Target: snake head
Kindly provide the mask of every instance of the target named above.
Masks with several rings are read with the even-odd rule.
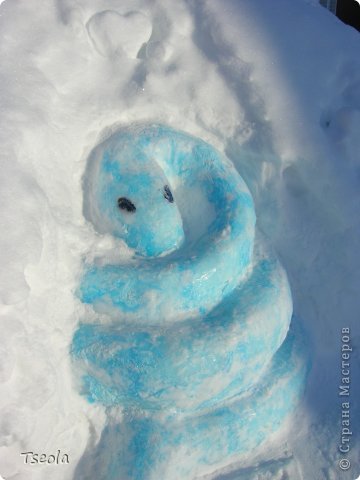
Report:
[[[176,203],[171,186],[163,171],[154,159],[144,155],[141,149],[129,149],[123,145],[121,149],[116,147],[116,143],[101,144],[94,153],[92,164],[85,186],[85,216],[91,220],[97,230],[103,233],[108,233],[124,240],[137,254],[148,257],[161,256],[179,248],[184,239],[184,233],[181,215]]]

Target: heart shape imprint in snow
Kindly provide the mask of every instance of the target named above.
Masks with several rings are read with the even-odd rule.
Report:
[[[152,25],[149,18],[140,12],[134,11],[122,15],[112,10],[106,10],[93,15],[87,23],[86,27],[91,41],[97,52],[103,56],[110,57],[124,54],[131,58],[136,58],[139,51],[143,44],[149,40],[152,30]]]

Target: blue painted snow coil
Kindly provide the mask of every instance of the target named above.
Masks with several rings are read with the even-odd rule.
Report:
[[[108,423],[97,450],[107,460],[98,467],[87,460],[92,470],[105,479],[140,480],[190,478],[228,463],[264,440],[281,425],[284,419],[295,407],[305,382],[308,362],[302,347],[301,333],[288,332],[292,314],[292,301],[286,274],[273,252],[264,245],[259,233],[255,234],[255,212],[251,195],[244,182],[227,159],[204,141],[162,125],[138,125],[119,130],[92,150],[84,178],[84,214],[98,232],[123,240],[135,253],[131,262],[115,263],[106,258],[85,267],[78,294],[83,302],[92,306],[100,321],[90,323],[83,319],[74,335],[71,352],[77,372],[82,376],[82,391],[90,402],[105,404],[108,414]],[[78,478],[86,478],[84,464],[78,471]],[[182,468],[175,470],[170,466],[174,458]],[[124,416],[119,420],[119,408]]]

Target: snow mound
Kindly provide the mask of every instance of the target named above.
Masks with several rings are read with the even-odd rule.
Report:
[[[76,295],[86,264],[101,267],[97,260],[106,257],[108,265],[129,262],[132,253],[122,240],[95,227],[85,212],[83,182],[91,150],[126,125],[143,122],[162,124],[206,141],[231,160],[252,193],[259,231],[263,231],[287,273],[293,298],[294,314],[304,328],[313,363],[303,402],[272,440],[209,478],[286,477],[293,479],[353,479],[360,474],[359,437],[355,430],[360,413],[358,313],[360,309],[359,207],[360,203],[358,146],[360,65],[358,32],[346,26],[314,0],[257,0],[189,0],[178,2],[168,0],[55,0],[47,3],[34,0],[5,0],[0,7],[0,95],[1,223],[0,324],[1,328],[0,473],[7,480],[71,480],[85,451],[95,451],[107,423],[106,408],[79,395],[80,385],[74,382],[70,350],[80,320],[95,324],[98,313]],[[340,453],[342,399],[339,395],[342,327],[350,330],[351,355],[350,422],[353,428],[348,454]],[[175,203],[188,219],[187,232],[194,232],[193,241],[206,229],[213,213],[199,190],[182,190]],[[68,465],[26,464],[21,452],[53,454],[59,450],[71,457]],[[340,471],[339,460],[349,459],[349,471]]]
[[[258,238],[255,250],[255,212],[250,194],[241,178],[227,159],[203,141],[161,125],[138,126],[115,132],[91,153],[84,186],[86,212],[97,228],[123,239],[141,255],[131,263],[109,264],[107,258],[100,259],[100,266],[86,268],[80,291],[81,300],[93,305],[98,315],[88,323],[86,317],[74,336],[72,352],[83,378],[82,390],[91,402],[99,402],[108,407],[122,407],[123,420],[119,421],[119,411],[107,410],[107,426],[95,451],[87,452],[76,472],[76,478],[88,478],[90,473],[110,479],[181,479],[211,472],[248,452],[277,430],[298,402],[303,389],[308,364],[300,334],[290,333],[285,341],[292,314],[292,301],[286,275],[276,258],[264,249]],[[187,209],[183,218],[176,202],[184,188],[190,193],[193,185],[211,207],[213,214],[197,237],[188,234],[187,226],[197,222],[186,218],[195,214]],[[110,318],[104,320],[104,310]]]

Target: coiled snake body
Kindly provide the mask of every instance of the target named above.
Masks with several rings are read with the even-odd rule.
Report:
[[[107,457],[100,478],[130,480],[192,478],[226,464],[258,444],[279,427],[283,419],[294,408],[303,386],[307,368],[300,334],[289,329],[292,312],[291,296],[286,275],[274,254],[267,249],[255,229],[255,214],[252,198],[244,182],[227,159],[205,142],[162,125],[139,125],[120,130],[95,148],[90,157],[84,183],[84,213],[98,231],[123,239],[137,253],[131,263],[110,264],[103,260],[98,265],[87,265],[78,293],[84,303],[91,304],[100,317],[105,312],[109,319],[106,324],[82,322],[74,336],[72,352],[76,367],[83,377],[83,389],[89,400],[105,404],[108,412],[108,424],[97,447],[97,454]],[[78,468],[79,478],[100,468],[90,461],[91,454]],[[123,415],[119,421],[119,407]]]

